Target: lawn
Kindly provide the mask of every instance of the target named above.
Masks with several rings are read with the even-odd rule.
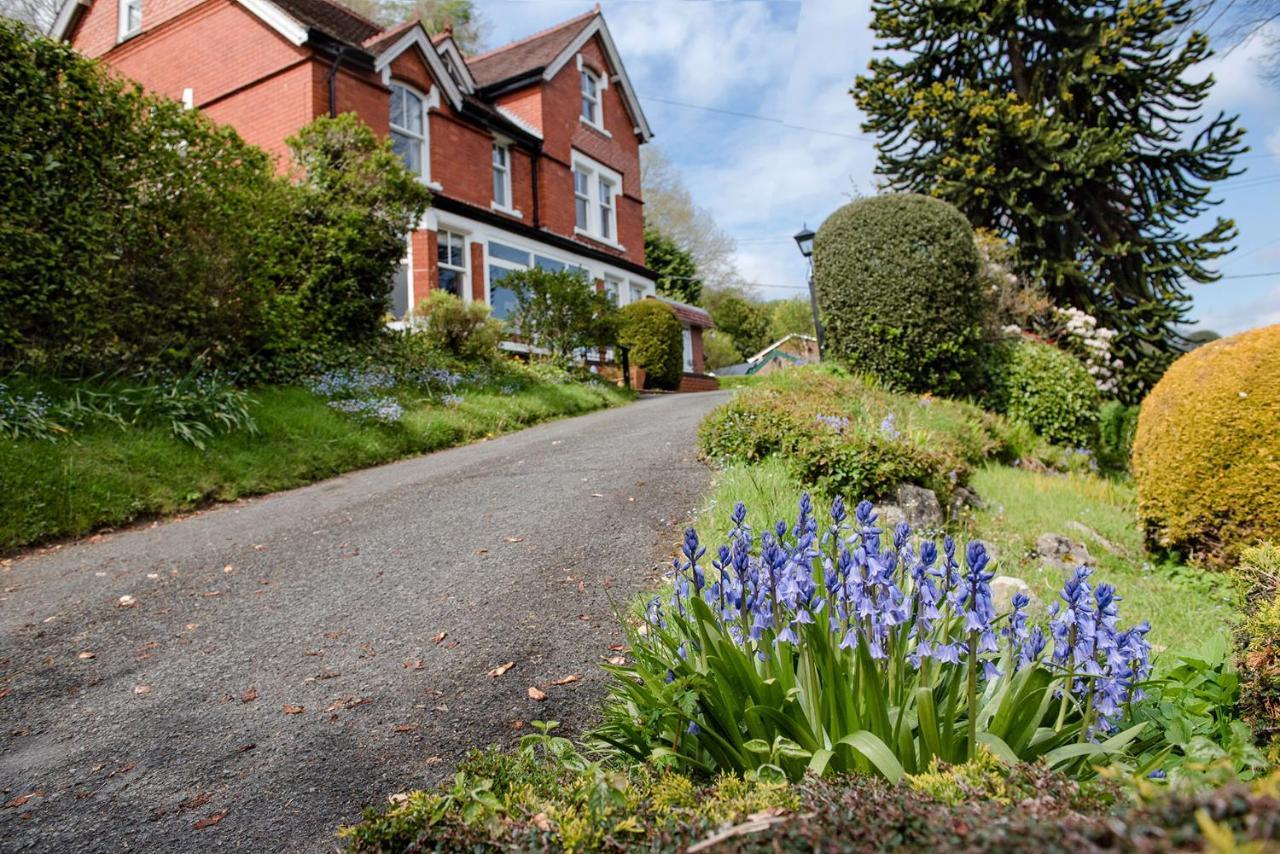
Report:
[[[55,442],[38,439],[0,441],[0,549],[11,549],[145,518],[192,510],[205,504],[291,488],[350,471],[477,440],[540,422],[625,403],[630,395],[605,384],[529,382],[515,389],[483,388],[469,391],[451,407],[429,396],[405,401],[404,415],[393,425],[353,418],[336,411],[321,397],[301,387],[266,387],[253,389],[251,411],[257,432],[221,433],[206,441],[203,450],[178,439],[162,426],[121,428],[111,424],[96,425]]]
[[[1113,584],[1124,599],[1121,609],[1127,620],[1147,619],[1152,623],[1151,642],[1171,653],[1196,654],[1227,643],[1236,612],[1236,591],[1227,576],[1200,572],[1171,560],[1157,563],[1144,553],[1133,509],[1134,491],[1125,481],[1090,474],[1040,474],[993,464],[974,470],[970,482],[986,505],[955,531],[962,540],[981,539],[996,551],[995,573],[1024,579],[1045,608],[1056,599],[1065,577],[1060,569],[1046,567],[1034,554],[1035,539],[1043,533],[1057,533],[1085,543],[1099,564],[1095,579]],[[750,523],[756,531],[773,525],[779,518],[794,522],[797,502],[803,489],[782,460],[775,457],[754,465],[734,464],[720,472],[710,497],[695,523],[712,553],[730,528],[729,514],[737,500],[747,504]]]

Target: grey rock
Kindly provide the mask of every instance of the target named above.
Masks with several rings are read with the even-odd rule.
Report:
[[[935,530],[941,527],[944,520],[941,506],[936,495],[932,490],[914,485],[905,483],[898,486],[896,492],[896,503],[901,508],[914,532]]]
[[[902,507],[891,504],[876,507],[877,517],[877,525],[886,535],[892,532],[898,524],[907,520],[907,516]]]
[[[1032,606],[1036,604],[1037,600],[1027,583],[1020,578],[1009,576],[997,576],[990,583],[993,605],[998,615],[1010,611],[1013,596],[1020,592],[1027,594],[1031,599]]]
[[[958,519],[966,510],[975,509],[982,509],[985,505],[978,493],[970,487],[958,486],[953,492],[949,507],[951,520]]]
[[[1074,541],[1064,536],[1052,533],[1046,533],[1038,537],[1036,544],[1036,553],[1044,560],[1051,565],[1062,568],[1074,568],[1082,564],[1091,566],[1096,563],[1085,545]]]

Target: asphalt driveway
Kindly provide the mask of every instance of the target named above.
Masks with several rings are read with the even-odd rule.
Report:
[[[697,421],[726,395],[713,393],[652,398],[618,409],[538,426],[507,437],[352,474],[294,491],[227,506],[178,521],[117,533],[13,561],[0,569],[0,847],[6,851],[328,850],[337,825],[394,792],[439,781],[469,747],[512,740],[535,719],[559,719],[569,731],[590,721],[604,683],[598,664],[621,638],[611,610],[650,583],[679,542],[678,530],[701,499],[711,474],[695,457]],[[531,685],[548,695],[541,703],[528,697]]]

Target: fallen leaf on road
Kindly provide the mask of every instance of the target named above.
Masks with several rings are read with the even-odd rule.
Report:
[[[478,555],[485,555],[490,551],[486,548],[478,548],[475,553]]]
[[[623,644],[612,644],[607,647],[610,651],[627,651],[628,649],[627,645]]]
[[[140,695],[149,694],[152,690],[150,686],[144,685],[136,685],[133,690],[136,695]]]
[[[186,630],[192,631],[198,628],[200,624],[193,622],[186,624]]]
[[[532,822],[540,831],[549,832],[552,830],[552,825],[546,813],[544,812],[540,812],[532,818]]]
[[[510,661],[491,669],[493,670],[488,671],[488,676],[495,678],[500,677],[514,666],[514,661]]]
[[[254,687],[250,687],[242,693],[240,699],[242,703],[248,703],[252,702],[258,698],[258,693]]]
[[[524,720],[513,720],[510,727],[514,730],[518,730],[523,729],[524,725]]]
[[[592,619],[591,615],[583,614],[578,615],[578,619],[582,621],[589,621]]]
[[[23,806],[33,797],[43,797],[45,793],[41,790],[37,790],[24,795],[16,797],[4,804],[4,808],[15,808]]]
[[[607,663],[616,666],[624,666],[626,662],[625,656],[611,656],[606,659]]]
[[[221,591],[213,590],[215,591],[207,591],[200,594],[205,597],[216,597],[221,595]]]
[[[266,546],[261,544],[254,544],[253,547],[256,551],[260,551],[265,550]]]
[[[432,642],[438,645],[447,637],[447,631],[440,631],[431,637]]]
[[[531,685],[527,690],[527,694],[529,699],[540,702],[545,700],[547,696],[546,693]]]
[[[409,796],[407,792],[400,792],[388,796],[388,802],[393,805],[399,805],[405,803],[408,799]]]
[[[130,762],[123,765],[119,768],[109,773],[107,777],[113,777],[128,773],[136,767],[135,763]]]
[[[179,812],[183,812],[199,808],[207,804],[213,797],[207,793],[200,793],[185,800],[180,803],[177,808]]]
[[[325,680],[335,678],[341,676],[340,672],[324,668],[312,678],[315,680]]]
[[[149,579],[157,579],[159,578],[159,574],[157,573],[148,573],[146,577]]]
[[[323,709],[324,712],[332,712],[343,709],[349,709],[372,702],[372,699],[367,697],[357,697],[353,695],[342,695],[331,702],[328,706]]]
[[[599,498],[603,498],[604,496],[603,494],[599,493],[593,493],[592,492],[591,497]]]
[[[524,541],[524,537],[505,537],[504,541],[508,543],[519,543]]]
[[[83,651],[78,654],[78,658],[82,660],[90,660],[96,658],[96,653],[89,651]]]
[[[241,752],[241,753],[249,751],[256,747],[256,743],[248,743],[237,748],[237,752]]]
[[[581,680],[581,674],[574,673],[560,679],[554,680],[551,684],[559,686],[565,685]]]
[[[303,713],[305,707],[291,704],[284,705],[282,710],[285,715],[294,715]]]
[[[136,599],[131,595],[124,595],[118,598],[117,607],[124,608],[133,607],[136,603]]]
[[[234,572],[234,567],[229,564],[223,567],[224,573],[230,573]]]
[[[416,670],[420,670],[424,668],[424,662],[420,659],[411,659],[403,662],[402,666],[405,669]]]
[[[407,723],[409,724],[398,724],[393,727],[393,731],[399,733],[406,733],[418,731],[418,724]]]
[[[584,581],[580,580],[577,583],[578,592],[583,593],[585,592],[585,585]]]
[[[316,650],[308,649],[304,651],[304,656],[323,656],[324,654],[323,650]]]
[[[201,830],[215,825],[229,815],[229,809],[224,809],[208,817],[197,820],[193,825],[193,829]]]
[[[443,761],[441,756],[434,755],[429,757],[425,760],[425,764],[430,765],[440,764]]]

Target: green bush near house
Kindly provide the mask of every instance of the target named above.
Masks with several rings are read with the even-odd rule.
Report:
[[[437,289],[414,308],[414,316],[422,325],[421,333],[432,347],[460,360],[488,361],[496,358],[503,331],[503,324],[490,316],[491,309],[488,305],[478,302],[465,303],[451,293]]]
[[[872,373],[892,388],[962,397],[977,390],[986,301],[978,280],[979,260],[972,229],[960,211],[945,202],[917,194],[893,194],[857,200],[837,210],[820,226],[814,242],[813,261],[815,285],[830,357],[853,370]]]
[[[1135,405],[1124,404],[1118,401],[1112,400],[1104,403],[1099,410],[1097,455],[1101,466],[1114,471],[1128,471],[1140,408]]]
[[[841,374],[825,368],[805,366],[774,374],[738,392],[732,400],[711,412],[698,431],[700,448],[707,457],[724,462],[753,462],[772,457],[782,459],[799,480],[824,494],[877,498],[885,496],[901,481],[925,485],[945,496],[966,479],[971,468],[989,458],[1012,459],[1030,452],[1028,436],[1004,419],[969,404],[931,397],[888,392],[870,380]]]
[[[622,309],[619,324],[618,341],[621,346],[629,348],[630,363],[646,371],[646,384],[654,388],[672,390],[678,388],[683,370],[683,337],[682,326],[674,312],[668,305],[656,300],[645,300],[629,304]]]
[[[1152,542],[1188,554],[1212,566],[1231,565],[1244,547],[1280,539],[1280,491],[1275,487],[1280,459],[1280,324],[1214,341],[1178,358],[1142,403],[1134,443],[1132,468],[1138,491],[1138,513]]]
[[[992,408],[1010,418],[1025,423],[1050,442],[1071,447],[1094,448],[1098,440],[1098,425],[1101,397],[1091,376],[1075,357],[1050,345],[1027,338],[1013,340],[992,346],[986,370],[988,391],[985,398]]]

